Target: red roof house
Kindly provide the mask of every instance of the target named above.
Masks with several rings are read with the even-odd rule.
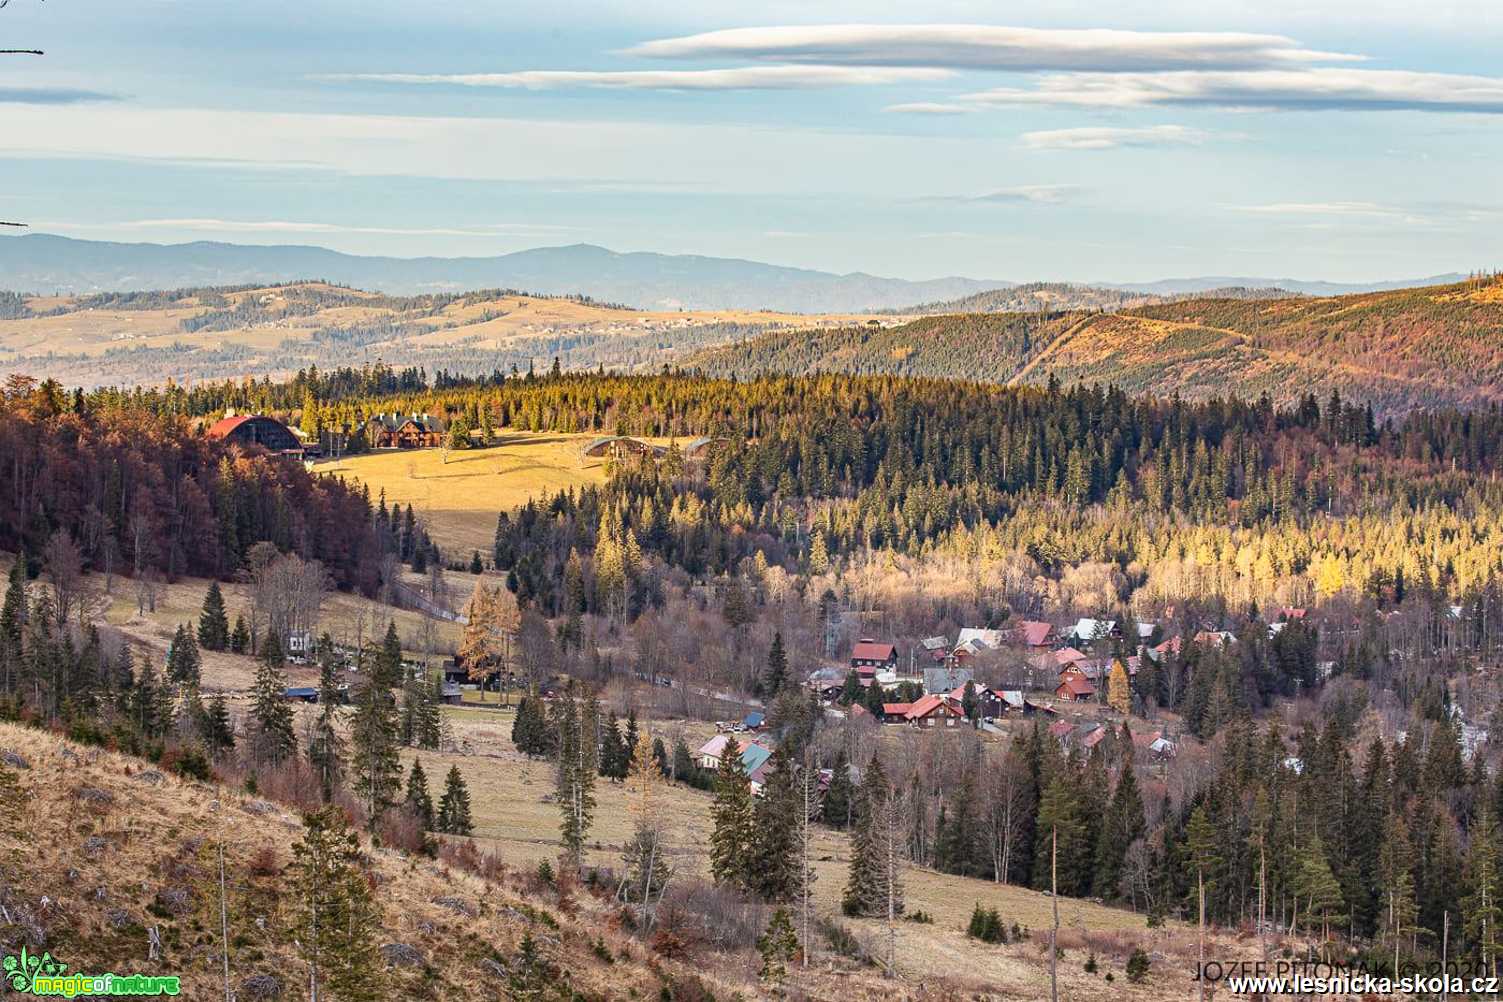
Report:
[[[1096,690],[1083,674],[1072,670],[1061,675],[1059,684],[1056,689],[1055,694],[1057,698],[1072,701],[1087,701],[1094,697]]]
[[[853,647],[850,660],[850,666],[858,670],[863,667],[877,669],[892,669],[896,667],[897,658],[894,644],[877,642],[868,638],[863,638]]]

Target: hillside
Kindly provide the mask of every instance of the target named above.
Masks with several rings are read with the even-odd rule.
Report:
[[[1008,284],[1000,281],[951,277],[914,281],[856,273],[841,274],[728,258],[636,252],[626,254],[587,244],[539,248],[490,257],[408,259],[351,255],[309,245],[251,246],[207,241],[172,245],[83,241],[44,233],[0,239],[0,282],[10,291],[83,293],[213,285],[276,284],[314,276],[342,284],[400,294],[447,292],[478,288],[511,287],[553,295],[585,294],[595,299],[659,309],[770,309],[795,312],[854,312],[958,297]]]
[[[1154,294],[1123,286],[1097,286],[1050,282],[1035,282],[994,289],[953,300],[925,304],[893,312],[917,315],[931,314],[1029,312],[1053,312],[1071,310],[1092,310],[1115,311],[1186,298],[1272,299],[1289,297],[1290,293],[1285,289],[1265,286],[1227,286],[1194,293]]]
[[[170,378],[183,382],[220,378],[227,374],[281,376],[312,365],[325,369],[380,360],[391,366],[478,373],[546,365],[557,356],[567,368],[654,368],[687,351],[766,331],[863,322],[867,317],[847,314],[797,315],[752,311],[640,311],[572,297],[550,297],[493,289],[460,294],[392,296],[318,282],[299,282],[287,285],[201,288],[91,295],[0,297],[0,371],[55,378],[67,385],[160,384]]]
[[[688,363],[712,374],[823,371],[922,375],[1034,384],[1048,381],[1113,383],[1131,392],[1177,393],[1196,399],[1231,393],[1250,398],[1265,392],[1284,405],[1312,392],[1322,397],[1337,389],[1347,399],[1371,403],[1379,414],[1397,414],[1420,406],[1485,404],[1503,400],[1503,282],[1481,285],[1466,283],[1325,298],[1195,299],[1149,305],[1117,313],[958,315],[924,318],[891,329],[849,328],[796,334],[774,333],[698,353]]]

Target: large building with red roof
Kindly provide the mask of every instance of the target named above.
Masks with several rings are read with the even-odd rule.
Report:
[[[207,429],[205,434],[208,438],[231,441],[244,445],[258,445],[272,452],[302,455],[304,448],[303,443],[281,422],[265,416],[240,415],[226,417],[216,422]]]

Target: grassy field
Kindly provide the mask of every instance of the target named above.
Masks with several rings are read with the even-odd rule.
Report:
[[[1051,921],[1052,901],[1047,894],[910,867],[904,878],[907,910],[933,915],[934,924],[901,923],[898,948],[904,979],[919,984],[932,977],[964,975],[980,990],[1001,993],[990,997],[1031,998],[1047,996],[1047,961],[1042,938]],[[424,768],[434,785],[451,766],[457,764],[470,790],[478,842],[518,868],[532,868],[543,860],[557,860],[559,812],[553,800],[555,778],[552,764],[517,755],[509,740],[513,711],[464,707],[445,710],[456,744],[455,752],[421,752]],[[1060,899],[1062,999],[1194,997],[1189,979],[1195,942],[1182,926],[1152,931],[1142,915],[1082,900]],[[683,786],[671,786],[665,796],[674,874],[706,876],[710,794]],[[588,862],[615,867],[631,826],[624,787],[602,779],[596,785],[597,807],[587,855]],[[816,900],[820,914],[838,915],[850,857],[846,834],[820,829],[816,852]],[[1015,922],[1036,932],[1033,941],[1007,946],[984,946],[965,939],[964,930],[975,903],[997,908],[1007,925]],[[1165,970],[1152,991],[1140,996],[1125,984],[1122,971],[1128,954],[1138,944],[1156,955],[1155,966]],[[707,733],[703,724],[667,721],[652,731],[669,743],[682,731],[692,749]],[[851,919],[848,923],[875,944],[885,933],[881,922]],[[1089,952],[1097,955],[1100,973],[1091,976],[1081,969]],[[1245,947],[1223,942],[1218,956],[1243,955]],[[903,737],[924,741],[929,736],[913,732]],[[1116,972],[1113,985],[1103,981],[1106,971]],[[404,769],[415,756],[404,753]]]
[[[491,550],[498,512],[524,504],[527,500],[568,488],[605,483],[605,460],[582,458],[581,451],[595,436],[507,431],[491,448],[449,452],[447,457],[438,449],[385,451],[349,457],[317,467],[319,471],[333,473],[367,484],[374,499],[383,490],[389,504],[411,505],[427,521],[430,533],[440,546],[455,557],[466,558],[475,549],[485,558]]]

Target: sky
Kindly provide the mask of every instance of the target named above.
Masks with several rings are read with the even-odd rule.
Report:
[[[45,56],[0,55],[0,218],[83,239],[313,244],[364,254],[482,256],[547,245],[594,243],[617,250],[714,255],[917,279],[953,275],[1002,280],[1140,281],[1205,274],[1369,282],[1500,266],[1495,236],[1503,219],[1503,9],[1493,0],[1248,0],[1011,3],[943,0],[908,6],[867,0],[736,0],[422,4],[367,0],[135,0],[9,0],[0,11],[0,48],[43,48]]]

